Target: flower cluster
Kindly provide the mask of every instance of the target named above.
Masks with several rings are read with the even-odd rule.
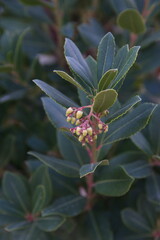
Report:
[[[94,113],[92,109],[92,105],[88,105],[90,106],[79,107],[81,108],[76,108],[72,107],[68,108],[66,112],[67,122],[69,122],[76,125],[76,127],[70,129],[70,131],[78,137],[78,139],[84,146],[86,143],[91,144],[97,139],[97,135],[108,131],[108,125],[104,123],[100,120],[100,118],[108,113],[108,111],[104,111],[103,113]],[[89,114],[84,116],[83,108],[89,108],[91,109]]]

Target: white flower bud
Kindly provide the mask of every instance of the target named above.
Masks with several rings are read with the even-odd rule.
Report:
[[[80,119],[82,117],[83,113],[82,111],[77,111],[76,116],[77,119]]]
[[[73,112],[73,110],[70,106],[66,111],[66,116],[67,116]]]
[[[71,121],[71,117],[67,117],[66,121],[69,122]]]
[[[80,120],[77,120],[75,124],[75,125],[79,125],[81,123]]]
[[[105,134],[108,130],[108,125],[106,125],[105,128],[104,132]]]
[[[83,136],[86,136],[88,132],[86,131],[88,130],[83,130],[83,133],[82,131]]]
[[[83,140],[84,136],[82,135],[80,135],[78,139],[80,142]]]
[[[76,129],[76,133],[79,137],[80,133],[81,129],[82,128],[78,127]]]
[[[90,127],[86,129],[88,130],[87,131],[90,136],[92,135],[93,131],[94,130]]]
[[[99,125],[98,123],[98,128],[101,130],[103,127],[104,126],[100,123]]]
[[[72,117],[71,120],[71,124],[74,124],[76,122],[76,118],[74,117]]]
[[[96,135],[93,137],[95,141],[97,139],[97,135]]]

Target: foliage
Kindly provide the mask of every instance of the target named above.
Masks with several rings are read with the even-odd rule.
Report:
[[[119,240],[123,239],[156,240],[160,239],[160,221],[159,217],[160,209],[160,132],[159,128],[160,110],[159,61],[160,35],[159,23],[160,5],[158,0],[121,0],[103,1],[89,0],[50,1],[40,0],[14,0],[12,5],[9,0],[1,0],[0,7],[1,11],[0,32],[0,103],[1,107],[0,122],[0,164],[1,168],[0,217],[0,239],[19,240],[30,240],[34,239],[47,240],[55,239],[62,240],[71,238],[89,240]]]

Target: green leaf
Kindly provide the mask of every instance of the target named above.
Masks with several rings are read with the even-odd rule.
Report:
[[[108,90],[104,90],[96,94],[95,99],[94,97],[93,109],[95,112],[100,113],[108,109],[113,105],[116,100],[118,95],[116,91],[113,89],[106,89]]]
[[[8,199],[10,201],[14,203],[15,205],[16,206],[23,210],[24,212],[28,212],[30,208],[30,201],[29,192],[25,183],[22,178],[20,178],[17,174],[9,173],[11,172],[6,172],[3,178],[3,191],[5,195]]]
[[[122,68],[127,58],[127,56],[129,52],[129,47],[127,43],[126,45],[125,45],[118,50],[114,60],[113,67],[118,69],[119,70]]]
[[[22,43],[25,36],[30,30],[29,26],[28,28],[25,29],[20,35],[16,44],[14,58],[13,62],[14,61],[15,70],[18,72],[21,72],[22,58],[21,50],[22,46]]]
[[[5,103],[11,101],[13,101],[21,99],[26,95],[26,89],[20,89],[22,90],[18,90],[4,95],[0,97],[0,104]]]
[[[127,193],[129,190],[134,180],[133,178],[129,176],[123,168],[119,166],[120,167],[113,167],[107,166],[109,167],[105,167],[101,173],[101,175],[96,177],[95,184],[95,188],[97,193],[108,196],[112,196],[116,197],[117,196],[121,196]]]
[[[128,9],[124,11],[119,14],[118,19],[117,21],[119,25],[123,28],[128,30],[136,34],[138,34],[142,33],[146,31],[146,27],[142,16],[140,14],[136,9]]]
[[[110,164],[111,166],[115,166],[119,165],[123,167],[128,174],[129,175],[134,178],[139,179],[147,177],[151,175],[152,171],[150,164],[149,165],[148,160],[144,154],[140,152],[130,151],[117,155],[116,157],[115,157],[111,159]]]
[[[39,185],[44,187],[45,191],[45,204],[47,205],[50,201],[52,197],[53,193],[53,191],[52,182],[49,174],[48,167],[44,166],[46,165],[41,165],[41,166],[36,169],[36,170],[32,175],[30,181],[31,188],[33,193],[34,194],[36,190]],[[43,196],[43,193],[42,194]]]
[[[118,72],[118,69],[111,69],[106,72],[104,74],[100,80],[99,83],[98,87],[98,91],[99,91],[107,89],[111,82],[116,76]]]
[[[137,133],[132,136],[131,137],[132,142],[140,149],[149,156],[151,157],[153,154],[152,150],[148,141],[145,137],[141,132],[139,132]]]
[[[86,221],[87,233],[89,234],[89,238],[86,239],[99,240],[106,240],[107,237],[107,240],[113,240],[113,234],[111,230],[109,217],[108,216],[107,212],[103,211],[97,211],[97,212],[92,210],[88,212]]]
[[[116,111],[110,114],[106,117],[105,122],[110,123],[116,120],[124,115],[134,106],[139,102],[141,101],[141,98],[139,96],[135,96],[130,99],[124,104]]]
[[[148,200],[160,206],[160,176],[157,174],[153,172],[152,171],[152,175],[151,176],[147,178],[146,185],[147,196]]]
[[[129,51],[126,57],[124,56],[125,57],[125,61],[123,62],[123,66],[119,69],[118,67],[118,73],[114,80],[112,81],[110,86],[108,87],[113,88],[115,88],[118,83],[119,83],[121,79],[123,79],[129,70],[133,65],[136,60],[138,53],[138,52],[140,48],[139,46],[134,46],[136,47],[132,47]],[[125,52],[126,54],[126,50],[127,50],[126,48]],[[115,67],[117,67],[116,65]]]
[[[79,165],[76,164],[76,163],[64,160],[63,160],[53,157],[45,155],[35,152],[30,152],[28,153],[36,158],[37,158],[46,165],[54,170],[60,174],[62,174],[62,175],[74,178],[75,177],[79,177]]]
[[[65,222],[65,218],[61,216],[56,215],[54,216],[42,218],[39,218],[36,223],[37,227],[42,230],[46,232],[50,232],[55,231]]]
[[[83,212],[85,207],[86,201],[87,200],[83,197],[78,195],[69,195],[64,197],[56,199],[52,205],[45,209],[42,213],[43,216],[57,215],[61,215],[69,217],[72,217],[78,215],[82,212]]]
[[[145,218],[135,211],[129,208],[128,209],[124,209],[122,212],[122,219],[125,225],[132,230],[139,233],[147,233],[152,232],[152,230],[150,226],[148,224]]]
[[[91,56],[89,55],[86,59],[86,61],[90,69],[92,76],[92,81],[95,88],[97,88],[98,81],[97,76],[97,63],[95,59]]]
[[[160,131],[159,127],[156,126],[159,126],[160,112],[160,106],[158,105],[152,116],[149,126],[149,131],[151,142],[152,147],[152,151],[153,151],[155,155],[160,155]]]
[[[44,82],[40,80],[36,80],[38,79],[32,81],[43,91],[51,98],[58,103],[65,107],[71,107],[69,106],[77,107],[78,105],[72,101],[72,100],[56,89]]]
[[[88,153],[84,147],[82,147],[82,144],[77,141],[77,143],[74,142],[76,141],[71,141],[70,136],[70,134],[58,131],[58,144],[60,151],[60,152],[65,160],[70,161],[72,161],[78,163],[80,165],[82,165],[89,162],[90,160]]]
[[[2,167],[6,166],[11,159],[12,159],[14,153],[15,141],[15,136],[11,135],[7,135],[3,140],[3,141],[0,148],[0,166]],[[9,151],[7,150],[10,149]]]
[[[54,127],[59,128],[70,128],[73,126],[67,122],[66,119],[65,112],[66,114],[66,109],[64,108],[60,105],[51,99],[47,97],[43,97],[42,100],[43,105],[46,113],[49,119],[54,126]]]
[[[55,72],[65,80],[69,82],[78,88],[85,92],[87,91],[75,80],[69,75],[65,72],[63,71],[58,70],[54,70],[54,72]]]
[[[15,204],[11,202],[6,199],[0,199],[0,214],[17,216],[22,217],[24,216],[24,212],[22,211],[14,205]]]
[[[156,105],[149,103],[144,103],[135,108],[133,111],[128,113],[128,114],[114,122],[110,124],[109,125],[109,131],[108,131],[104,140],[104,143],[107,144],[111,143],[128,138],[132,135],[139,131],[140,131],[147,125],[150,118],[152,114],[156,107]]]
[[[46,193],[45,189],[43,185],[39,185],[35,190],[33,197],[32,204],[33,207],[32,212],[34,214],[38,213],[42,210],[45,205],[46,199]]]
[[[66,39],[65,42],[64,48],[66,60],[70,67],[77,76],[81,78],[81,80],[88,84],[91,87],[93,87],[92,80],[92,75],[90,70],[86,62],[81,53],[75,44],[70,39]]]
[[[4,214],[0,214],[0,227],[4,227],[9,224],[13,224],[12,223],[24,221],[24,217],[16,216],[17,215],[6,214],[8,215]]]
[[[113,64],[115,52],[115,41],[113,35],[109,32],[104,36],[100,42],[99,46],[98,47],[97,63],[98,73],[98,79],[100,80],[104,73],[110,69],[111,69]]]
[[[5,230],[9,232],[16,231],[29,227],[31,224],[31,223],[27,221],[23,221],[21,222],[13,223],[9,225],[6,227],[5,226]]]
[[[96,163],[92,163],[83,165],[80,169],[80,178],[81,178],[91,173],[94,173],[97,167],[101,165],[107,165],[109,164],[108,160],[103,160],[101,161]]]

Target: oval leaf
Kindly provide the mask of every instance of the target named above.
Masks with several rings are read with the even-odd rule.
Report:
[[[32,202],[33,208],[32,212],[33,214],[38,213],[42,210],[45,204],[46,200],[46,193],[45,189],[43,185],[39,185],[35,190],[33,197],[33,201]]]
[[[65,218],[61,216],[53,216],[51,217],[39,218],[36,223],[37,227],[42,230],[46,232],[56,231],[65,221]]]
[[[99,85],[98,87],[99,91],[107,89],[111,82],[116,76],[118,72],[118,69],[111,69],[109,70],[104,74],[100,80]]]
[[[106,89],[108,90],[104,90],[98,93],[97,94],[94,99],[93,110],[98,113],[102,112],[108,109],[113,105],[116,100],[118,95],[116,91],[113,89]]]
[[[144,25],[144,21],[142,17],[139,12],[135,9],[128,9],[124,11],[119,14],[118,19],[118,23],[121,27],[130,31],[136,34],[139,34],[145,32],[146,28],[145,23]]]
[[[101,165],[107,165],[109,164],[108,160],[102,160],[102,161],[95,163],[87,164],[83,165],[80,169],[80,178],[81,178],[91,173],[94,173],[97,167]]]

